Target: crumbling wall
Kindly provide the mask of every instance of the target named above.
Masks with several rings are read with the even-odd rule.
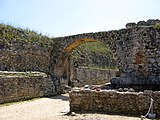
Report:
[[[160,29],[146,28],[142,29],[137,33],[133,35],[135,35],[135,39],[132,41],[132,45],[124,45],[124,49],[128,49],[128,51],[125,51],[125,54],[120,54],[121,56],[119,63],[122,65],[122,73],[120,74],[120,78],[115,78],[111,80],[112,85],[113,84],[126,85],[133,85],[131,84],[138,85],[143,85],[147,84],[149,85],[160,84],[160,45],[159,47],[160,41]],[[124,62],[124,59],[126,59],[126,62]],[[131,48],[131,49],[128,48],[132,47]]]
[[[27,72],[29,73],[21,72],[6,72],[2,71],[4,72],[0,72],[0,103],[2,103],[18,101],[34,98],[48,96],[56,95],[57,94],[55,88],[56,87],[54,81],[48,76],[44,73],[36,72]]]
[[[120,71],[120,77],[111,80],[111,83],[120,85],[143,84],[143,85],[148,84],[160,84],[160,46],[159,48],[160,40],[160,29],[157,29],[151,26],[143,27],[136,26],[131,28],[117,30],[104,32],[91,33],[87,33],[70,36],[63,37],[51,39],[41,36],[33,37],[31,33],[27,33],[22,30],[6,28],[2,26],[0,29],[0,70],[4,70],[27,71],[41,71],[51,75],[59,80],[62,76],[64,71],[64,67],[67,60],[70,54],[69,52],[65,51],[67,47],[78,40],[82,40],[84,43],[86,39],[87,40],[98,41],[102,42],[107,45],[108,48],[113,52],[118,64],[117,65]],[[56,76],[56,70],[59,74],[60,72],[60,76]],[[62,68],[59,68],[58,64],[62,65]],[[15,34],[7,34],[9,33],[17,33]],[[14,35],[19,34],[19,37]],[[149,22],[152,23],[152,21]]]
[[[156,19],[150,19],[146,21],[140,21],[136,23],[135,22],[129,23],[126,24],[126,28],[139,27],[147,27],[157,25],[155,24],[160,23],[160,20]]]
[[[54,64],[57,64],[61,59],[62,58],[58,58],[67,46],[76,41],[77,39],[82,38],[89,38],[105,43],[110,49],[113,52],[116,59],[117,65],[120,71],[120,73],[119,71],[120,77],[111,80],[111,83],[117,85],[130,85],[134,84],[135,85],[156,84],[160,84],[160,62],[159,64],[160,48],[159,46],[160,42],[160,29],[157,29],[153,27],[133,27],[131,28],[118,30],[105,32],[91,33],[82,34],[71,36],[64,37],[55,39],[56,42],[59,47],[59,52],[53,54],[55,60]],[[55,66],[54,69],[60,69]],[[61,72],[60,70],[59,73]]]
[[[42,35],[37,33],[33,31],[17,28],[12,27],[8,25],[6,25],[0,24],[0,70],[5,71],[39,71],[47,73],[49,73],[49,70],[51,58],[51,53],[53,49],[54,44],[53,39],[50,38],[46,36],[42,36]]]
[[[151,100],[152,97],[154,101],[153,106],[153,112],[159,115],[160,113],[160,100],[159,102],[160,96],[160,92],[158,91],[152,92],[154,91],[147,91],[147,90],[143,92],[131,92],[127,91],[125,92],[121,92],[114,90],[98,90],[100,91],[85,89],[81,90],[75,89],[77,90],[73,90],[69,93],[70,99],[70,110],[75,112],[79,112],[83,111],[88,112],[100,112],[124,114],[137,115],[145,115],[147,112],[149,108]]]
[[[49,73],[50,59],[50,53],[46,50],[41,47],[36,46],[34,47],[31,45],[25,45],[21,46],[21,44],[17,43],[13,48],[12,45],[10,50],[10,48],[6,49],[0,50],[0,70],[11,71],[39,71]],[[19,46],[19,48],[18,49],[14,49],[17,48],[17,47]]]

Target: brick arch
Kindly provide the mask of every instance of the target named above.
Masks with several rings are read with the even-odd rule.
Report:
[[[52,64],[54,68],[52,69],[52,73],[54,73],[54,77],[59,78],[63,77],[64,69],[65,66],[72,50],[77,47],[84,43],[89,42],[94,42],[98,41],[104,43],[112,52],[116,58],[118,64],[117,64],[120,71],[119,75],[120,74],[121,74],[123,67],[125,67],[122,63],[128,61],[127,59],[121,59],[121,55],[127,53],[126,57],[127,56],[131,57],[133,55],[131,54],[127,54],[129,53],[125,51],[130,51],[131,48],[123,50],[123,44],[127,44],[133,46],[133,43],[132,38],[128,40],[128,38],[130,38],[131,37],[127,35],[127,37],[125,34],[130,31],[125,32],[127,31],[123,29],[119,31],[117,31],[101,32],[95,33],[77,34],[79,35],[68,36],[64,37],[56,38],[56,46],[58,46],[57,50],[55,50],[59,52],[54,52],[54,54],[53,58],[55,62]]]
[[[64,70],[64,68],[67,63],[67,61],[70,55],[73,50],[74,49],[85,43],[90,42],[97,42],[97,41],[91,38],[78,38],[80,39],[75,39],[75,41],[74,41],[63,49],[62,53],[59,55],[58,60],[58,61],[55,66],[54,73],[56,76],[56,77],[61,78],[59,77],[63,76]]]
[[[108,32],[89,33],[79,34],[77,35],[69,36],[57,38],[55,39],[56,45],[55,47],[59,47],[54,49],[56,50],[53,50],[52,60],[50,69],[50,75],[51,73],[54,77],[59,78],[63,75],[63,68],[72,50],[77,47],[84,43],[89,42],[94,42],[98,41],[103,43],[107,45],[107,46],[115,55],[117,54],[115,40],[116,42],[116,38],[119,33],[116,31],[110,31]],[[59,52],[54,52],[57,51]]]

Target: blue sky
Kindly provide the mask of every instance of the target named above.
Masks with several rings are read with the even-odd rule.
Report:
[[[40,32],[43,34],[48,34],[53,37],[70,35],[82,33],[91,32],[105,31],[124,28],[127,22],[137,22],[140,20],[156,19],[160,19],[160,0],[0,0],[0,23],[8,23],[18,27],[27,28]]]

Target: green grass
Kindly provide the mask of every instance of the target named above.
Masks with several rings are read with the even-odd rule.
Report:
[[[27,43],[34,44],[38,44],[43,47],[48,47],[50,45],[54,44],[53,39],[54,38],[50,38],[47,36],[43,35],[40,33],[36,32],[32,30],[27,29],[17,28],[10,26],[11,25],[0,24],[0,44],[9,45],[16,42]]]
[[[106,45],[107,44],[105,44],[101,42],[91,42],[89,43],[85,43],[81,45],[77,48],[73,50],[71,54],[71,58],[76,60],[77,61],[75,66],[82,66],[94,68],[103,69],[116,69],[115,62],[115,58],[112,52]],[[100,59],[101,56],[104,59]],[[100,58],[95,58],[98,57]],[[97,60],[99,61],[94,61]]]
[[[89,43],[85,43],[83,44],[79,47],[73,50],[72,54],[70,55],[74,58],[81,57],[81,52],[82,54],[87,53],[92,53],[104,55],[109,56],[107,57],[111,57],[114,55],[112,53],[104,43],[100,42],[91,42]]]

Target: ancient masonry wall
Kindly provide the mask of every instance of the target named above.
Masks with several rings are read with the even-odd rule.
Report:
[[[76,68],[73,82],[74,82],[74,86],[78,86],[91,85],[104,84],[108,82],[110,82],[110,80],[113,76],[114,78],[117,71],[118,73],[118,70],[114,70],[98,69],[91,68],[79,67],[81,68]]]
[[[150,98],[152,97],[154,101],[153,106],[153,112],[159,115],[160,113],[160,100],[159,102],[160,96],[160,91],[154,91],[156,92],[151,91],[137,92],[121,92],[113,90],[102,90],[98,91],[94,90],[87,90],[89,89],[84,90],[80,90],[76,89],[77,90],[73,90],[69,93],[70,99],[70,110],[75,112],[79,112],[83,111],[87,112],[98,112],[115,113],[135,115],[135,114],[140,115],[145,115],[147,112],[149,108],[150,104]]]
[[[4,71],[39,71],[44,72],[58,79],[62,78],[64,71],[64,64],[68,57],[70,53],[66,53],[65,48],[77,40],[83,38],[90,38],[102,42],[107,45],[114,54],[116,58],[118,65],[119,70],[120,68],[120,77],[111,80],[111,83],[117,85],[133,85],[131,84],[137,85],[141,84],[146,85],[144,84],[151,85],[160,84],[160,29],[156,29],[153,27],[146,26],[142,27],[135,26],[130,28],[124,29],[105,32],[89,33],[81,34],[70,36],[62,37],[53,39],[51,43],[49,42],[41,45],[40,43],[35,41],[30,43],[28,36],[24,35],[23,30],[20,34],[20,36],[23,36],[28,39],[28,42],[23,41],[23,39],[19,41],[17,38],[9,39],[4,38],[0,38],[0,70]],[[2,28],[1,29],[0,34],[3,36],[7,35],[7,30]],[[148,21],[147,24],[152,23],[152,21]],[[47,40],[42,40],[43,42]],[[13,33],[14,31],[9,32]]]
[[[27,43],[23,44],[19,42],[17,42],[12,44],[7,46],[7,48],[4,44],[4,48],[0,48],[0,70],[5,71],[39,71],[47,73],[49,73],[50,59],[51,50],[52,50],[50,45],[49,48],[45,48],[38,45],[28,44]]]
[[[2,27],[0,33],[0,70],[5,71],[40,71],[52,76],[55,87],[55,91],[59,91],[60,83],[59,78],[63,77],[64,69],[64,64],[68,57],[70,53],[66,53],[65,49],[71,44],[77,40],[83,38],[90,38],[102,42],[108,46],[115,55],[118,65],[120,77],[111,80],[111,83],[117,85],[152,85],[156,85],[160,84],[160,30],[153,27],[139,27],[135,26],[130,28],[124,29],[105,32],[89,33],[82,34],[64,37],[54,39],[49,42],[41,44],[41,42],[47,40],[38,41],[30,41],[32,37],[25,35],[22,30],[19,34],[21,36],[20,40],[15,37],[11,38],[8,38],[8,33],[6,29]],[[1,98],[10,99],[18,98],[11,94],[8,93],[9,90],[14,90],[18,92],[15,96],[19,94],[20,84],[21,82],[28,87],[24,87],[21,91],[25,91],[25,89],[31,89],[30,84],[34,86],[38,83],[39,87],[35,90],[36,92],[38,88],[41,92],[41,87],[45,89],[45,80],[48,80],[47,84],[49,85],[50,82],[52,82],[50,78],[48,79],[45,77],[37,77],[39,78],[32,77],[28,78],[23,76],[21,81],[19,76],[13,79],[10,77],[6,77],[2,76],[0,82],[0,87],[1,95],[0,93]],[[9,33],[15,33],[20,30],[16,30],[14,31],[10,31]],[[59,71],[59,65],[62,66]],[[57,76],[57,73],[61,75],[62,76]],[[43,38],[42,36],[36,40]],[[40,93],[36,96],[41,96]],[[28,98],[33,98],[31,97],[28,95]],[[29,94],[27,93],[24,98]],[[22,82],[23,80],[28,82]],[[16,84],[16,80],[18,81]],[[13,85],[9,84],[13,83]],[[19,98],[23,98],[23,96]],[[54,90],[54,84],[53,87]],[[32,96],[32,94],[29,95]]]
[[[10,73],[9,72],[5,73],[3,70],[3,75],[1,71],[0,76],[0,103],[4,103],[8,102],[19,101],[34,98],[45,96],[49,96],[57,94],[56,93],[55,88],[55,84],[51,78],[44,73],[37,72],[35,73],[14,72]]]
[[[94,33],[82,34],[73,36],[69,36],[61,38],[56,38],[57,44],[58,46],[59,44],[59,52],[54,53],[54,58],[52,59],[56,59],[54,65],[55,63],[58,67],[55,66],[56,71],[58,71],[57,74],[63,74],[63,66],[60,68],[58,65],[63,63],[66,59],[65,58],[63,62],[63,57],[58,58],[57,56],[61,56],[61,54],[65,47],[66,47],[72,43],[76,40],[80,38],[92,38],[95,40],[100,41],[106,44],[107,44],[114,54],[116,58],[118,65],[119,70],[120,68],[120,76],[121,77],[112,79],[111,82],[112,84],[124,86],[122,85],[142,85],[140,84],[147,85],[152,84],[152,85],[156,84],[160,84],[160,62],[159,64],[160,58],[160,49],[159,45],[160,41],[160,29],[156,29],[152,27],[133,27],[133,28],[117,30],[118,31],[113,31]],[[62,56],[64,56],[63,53]]]

